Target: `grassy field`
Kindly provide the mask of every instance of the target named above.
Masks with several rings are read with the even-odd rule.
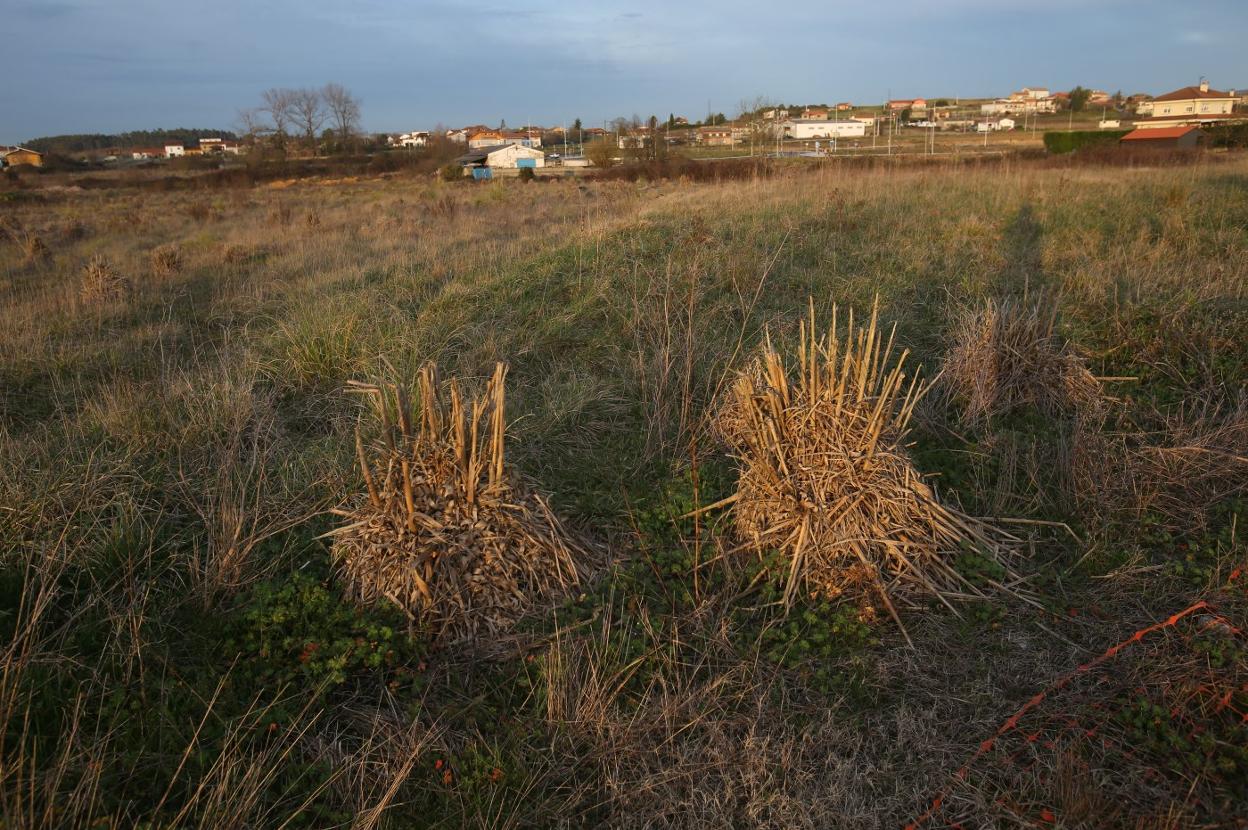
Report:
[[[448,184],[404,175],[197,192],[57,188],[0,194],[0,625],[5,654],[0,680],[0,822],[6,827],[896,827],[930,812],[921,826],[1234,827],[1248,819],[1248,583],[1241,518],[1248,478],[1248,158],[1224,158],[1164,169],[1057,168],[1007,161],[995,167],[870,170],[790,167],[768,177],[716,183],[555,181]],[[864,316],[878,297],[879,315],[931,380],[990,302],[1054,315],[1054,347],[1099,380],[1089,408],[1044,407],[1035,396],[974,413],[948,372],[915,410],[906,452],[944,501],[1017,539],[1010,572],[969,547],[949,560],[975,595],[947,606],[921,590],[896,593],[901,629],[876,594],[802,595],[787,609],[778,550],[744,546],[730,510],[685,515],[734,493],[740,468],[715,422],[727,388],[767,337],[784,354],[796,349],[809,301],[824,320],[834,304]],[[350,380],[412,388],[427,362],[477,388],[505,361],[509,464],[542,493],[593,560],[592,572],[564,601],[471,643],[441,643],[389,602],[358,604],[347,597],[326,534],[344,521],[330,511],[366,498],[355,439],[374,447],[382,435]]]

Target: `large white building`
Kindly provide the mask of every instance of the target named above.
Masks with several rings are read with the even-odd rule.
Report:
[[[782,127],[785,137],[800,140],[858,137],[865,136],[867,125],[861,121],[855,120],[837,121],[819,120],[793,119],[782,123]]]
[[[507,144],[478,148],[458,158],[457,161],[466,168],[481,167],[511,169],[523,167],[540,168],[545,166],[545,155],[542,150],[517,144]]]

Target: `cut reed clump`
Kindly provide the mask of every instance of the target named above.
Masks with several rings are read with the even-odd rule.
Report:
[[[953,565],[959,553],[972,551],[1003,565],[1014,538],[941,502],[916,468],[904,445],[908,422],[926,388],[916,376],[909,378],[903,368],[908,351],[894,356],[895,326],[886,341],[877,326],[878,302],[866,327],[855,326],[852,311],[841,339],[835,307],[830,330],[818,337],[813,306],[802,328],[798,370],[793,377],[768,337],[757,363],[740,374],[719,417],[719,428],[738,458],[740,473],[737,492],[723,503],[733,503],[737,529],[756,550],[776,549],[783,555],[786,604],[800,591],[832,598],[878,591],[891,614],[900,622],[891,595],[904,588],[920,588],[945,601],[981,593]]]
[[[116,299],[122,297],[127,293],[129,285],[128,280],[117,271],[108,259],[96,255],[84,266],[82,278],[81,295],[84,300],[95,302]]]
[[[530,609],[553,603],[584,580],[591,560],[586,549],[572,538],[543,497],[507,470],[504,458],[504,365],[499,363],[483,395],[467,400],[455,379],[449,385],[449,404],[443,400],[434,365],[420,373],[419,408],[414,410],[402,388],[352,383],[352,388],[370,395],[380,418],[384,443],[370,460],[357,433],[357,451],[368,496],[350,510],[340,511],[350,522],[335,532],[333,551],[349,592],[362,601],[392,600],[441,642],[455,642],[503,632]]]
[[[157,277],[166,278],[178,273],[183,268],[183,256],[180,248],[175,244],[166,244],[152,250],[150,256],[150,264],[153,272]]]
[[[1097,408],[1101,399],[1101,387],[1081,356],[1055,334],[1056,304],[1046,303],[1043,298],[1032,304],[1025,299],[1021,302],[987,299],[981,308],[964,308],[957,317],[952,346],[943,364],[941,376],[944,389],[961,407],[964,422],[975,423],[1028,405],[1053,418]]]

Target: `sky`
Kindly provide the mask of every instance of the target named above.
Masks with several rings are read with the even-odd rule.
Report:
[[[411,0],[213,0],[201,3],[140,0],[0,0],[0,143],[16,143],[36,136],[181,126],[231,128],[240,109],[257,106],[263,89],[341,83],[361,98],[365,130],[394,132],[469,124],[569,124],[579,116],[588,127],[618,116],[678,114],[697,120],[710,111],[736,114],[742,102],[763,99],[793,103],[877,103],[889,97],[978,97],[1002,95],[1026,85],[1063,90],[1078,84],[1110,91],[1162,93],[1208,77],[1214,88],[1248,87],[1248,0],[894,0],[880,4],[855,0],[791,0],[773,5],[759,0]]]

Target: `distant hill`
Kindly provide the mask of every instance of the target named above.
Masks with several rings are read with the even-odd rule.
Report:
[[[41,152],[66,154],[117,147],[161,146],[167,143],[192,143],[201,137],[218,137],[230,140],[237,140],[236,134],[228,130],[205,128],[176,128],[132,131],[115,134],[76,134],[40,137],[24,142],[22,146]]]

